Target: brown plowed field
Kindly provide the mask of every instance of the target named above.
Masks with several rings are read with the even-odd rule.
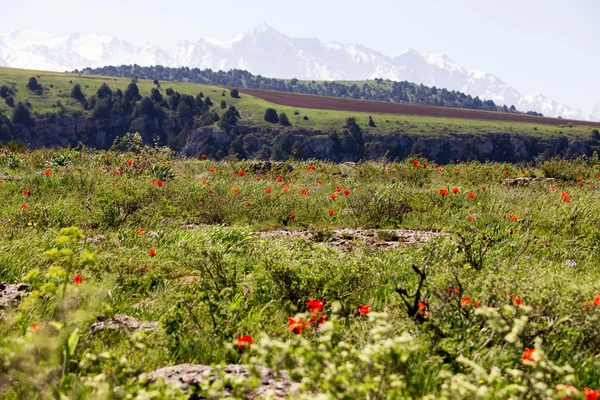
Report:
[[[239,89],[239,91],[272,103],[293,107],[357,112],[411,115],[435,117],[489,120],[520,122],[553,125],[564,125],[568,124],[600,127],[600,123],[596,122],[562,119],[495,112],[465,109],[407,104],[387,102],[349,99],[281,92],[252,89]]]

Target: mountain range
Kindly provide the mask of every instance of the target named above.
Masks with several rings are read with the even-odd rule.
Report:
[[[410,49],[393,56],[388,56],[358,44],[324,43],[315,38],[292,38],[283,34],[266,24],[262,23],[253,29],[228,41],[220,41],[202,38],[196,41],[180,41],[173,48],[165,49],[149,43],[142,47],[107,35],[76,33],[64,36],[56,36],[40,30],[17,30],[0,35],[0,66],[40,70],[67,71],[89,67],[95,68],[110,65],[137,64],[141,66],[157,65],[219,70],[240,69],[271,78],[296,78],[304,80],[361,80],[379,78],[411,82],[458,91],[503,105],[514,106],[521,111],[535,111],[551,117],[600,121],[600,101],[590,114],[553,100],[541,94],[533,95],[523,95],[516,89],[492,74],[470,70],[456,63],[445,54],[424,53]]]

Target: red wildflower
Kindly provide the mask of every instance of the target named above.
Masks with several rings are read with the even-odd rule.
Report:
[[[428,166],[428,164],[427,163],[423,163],[422,166],[423,168],[427,168]]]
[[[207,158],[206,154],[202,154],[201,157],[203,160]]]
[[[151,182],[152,184],[156,184],[157,180],[156,182],[156,179],[152,179]]]
[[[551,188],[553,191],[557,189],[559,187],[555,185],[552,185]]]
[[[444,197],[448,194],[448,190],[444,189],[440,189],[439,194],[443,197]]]
[[[600,390],[595,390],[587,388],[583,388],[581,391],[585,396],[584,400],[598,400],[600,397]]]
[[[242,177],[246,174],[245,173],[244,171],[239,171],[239,173],[238,173],[240,177]]]
[[[509,219],[513,222],[517,221],[518,219],[515,215],[511,214],[509,215]]]
[[[526,170],[524,169],[522,169],[521,172],[522,174],[526,174]]]
[[[580,182],[578,183],[582,182],[583,179],[580,177],[578,177],[577,180],[577,182]]]
[[[570,198],[570,194],[566,192],[562,192],[561,195],[562,200],[568,203],[572,202],[571,201]]]
[[[456,172],[460,169],[458,167],[454,167],[454,171]]]
[[[315,324],[320,326],[326,322],[326,314],[322,314],[317,318],[316,316],[312,318],[311,317],[310,323]]]
[[[452,189],[452,191],[454,194],[458,194],[459,192],[459,188],[455,187]]]
[[[30,190],[26,190],[26,189],[22,191],[22,194],[25,196],[30,196]]]
[[[260,181],[261,179],[261,178],[257,176],[256,179],[256,181]]]
[[[522,299],[517,298],[519,297],[515,297],[513,301],[513,302],[516,307],[520,307],[518,306],[525,304],[525,301]]]
[[[510,228],[508,233],[511,235],[514,233],[514,229],[512,228]]]
[[[536,350],[534,349],[525,348],[522,355],[522,360],[524,361],[528,360],[534,362],[536,361],[532,359],[532,358]]]
[[[598,175],[597,173],[595,177],[598,179],[600,179],[600,173],[598,173]]]
[[[234,191],[234,194],[238,194],[239,193],[239,189],[235,188],[237,189],[234,189],[233,193]]]
[[[144,233],[145,231],[145,229],[144,228],[140,228],[137,232],[138,235],[140,235]]]
[[[251,201],[249,200],[248,199],[246,204],[248,207],[251,206]]]
[[[288,217],[292,220],[295,219],[295,214],[292,214]]]
[[[594,297],[593,301],[594,305],[599,306],[600,306],[600,296],[595,296],[597,297]]]
[[[283,178],[280,176],[278,177],[277,178],[277,182],[283,182]]]
[[[338,196],[336,193],[334,193],[330,195],[330,197],[332,200],[336,200]]]
[[[343,191],[344,195],[348,196],[350,193],[351,192],[347,189],[346,189]]]
[[[420,301],[418,304],[419,312],[422,316],[427,316],[429,313],[429,308],[427,303],[425,302]]]
[[[128,159],[127,163],[129,166],[133,165],[133,161],[129,160]]]
[[[307,302],[306,303],[308,307],[308,309],[311,314],[315,314],[322,311],[324,306],[324,302],[321,300],[314,300],[312,299]]]
[[[328,212],[329,215],[332,216],[334,215],[335,211],[331,209],[329,209]]]
[[[468,198],[473,199],[475,198],[475,194],[472,192],[471,192],[468,194]]]
[[[439,168],[437,168],[436,171],[436,173],[441,173],[441,169]]]
[[[289,330],[295,334],[299,334],[303,332],[304,328],[309,324],[307,323],[306,323],[302,320],[295,320],[294,318],[290,317],[288,319],[288,330]]]
[[[338,192],[342,191],[342,187],[341,186],[337,186],[336,189]]]
[[[162,180],[158,180],[157,179],[156,184],[158,187],[162,187],[163,186],[163,182]]]
[[[304,188],[302,188],[301,191],[301,195],[306,195],[308,192],[308,190]]]
[[[272,188],[268,187],[266,190],[266,193],[271,193],[272,192]]]
[[[323,180],[319,179],[318,182],[318,184],[322,184],[323,182]]]
[[[74,284],[78,285],[82,283],[82,278],[81,274],[78,274],[73,277]]]
[[[214,190],[213,189],[209,189],[208,192],[209,194],[213,194],[214,192]]]
[[[415,160],[412,161],[413,166],[416,168],[419,166],[419,161],[415,159]]]
[[[31,326],[33,331],[39,331],[41,329],[41,325],[37,323],[33,323]]]
[[[45,175],[48,176],[51,174],[51,169],[48,169],[45,171]]]
[[[483,186],[483,191],[487,191],[487,186]]]
[[[311,172],[315,170],[315,166],[313,165],[311,165],[307,167],[307,172]]]
[[[472,303],[472,299],[469,297],[463,297],[465,298],[461,299],[461,304],[460,302],[462,309],[471,303]]]
[[[156,249],[151,249],[148,254],[149,254],[150,257],[155,257],[157,253]]]
[[[467,220],[471,222],[472,221],[474,220],[474,217],[471,215],[470,214],[467,218]]]
[[[253,339],[252,337],[247,335],[243,335],[243,336],[237,338],[237,345],[240,350],[244,350],[250,347],[253,343]]]
[[[215,168],[211,168],[208,170],[212,173],[216,172],[215,171]]]
[[[479,307],[481,303],[480,302],[479,300],[475,300],[474,303],[474,307],[477,308]]]
[[[359,314],[364,315],[366,315],[370,313],[370,306],[368,305],[364,305],[360,304],[358,310]]]
[[[21,209],[26,210],[28,208],[27,204],[22,204],[21,207]]]

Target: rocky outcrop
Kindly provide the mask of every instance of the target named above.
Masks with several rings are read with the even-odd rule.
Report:
[[[468,160],[517,162],[531,160],[535,158],[549,158],[557,155],[568,158],[591,154],[600,148],[600,141],[562,135],[546,137],[504,132],[489,132],[476,134],[442,131],[438,133],[409,134],[401,132],[394,132],[379,134],[363,132],[359,138],[351,137],[344,131],[335,133],[304,129],[283,129],[279,126],[267,127],[248,126],[240,124],[228,132],[215,125],[191,129],[192,122],[173,117],[159,118],[140,117],[132,120],[128,117],[121,117],[97,120],[80,117],[55,116],[51,118],[34,120],[30,125],[14,124],[13,138],[27,144],[30,148],[76,146],[80,141],[89,147],[105,149],[111,146],[115,138],[129,132],[139,132],[148,144],[159,136],[162,144],[171,144],[185,155],[191,157],[208,154],[213,158],[226,158],[236,154],[241,158],[252,158],[285,160],[292,156],[298,159],[321,159],[339,162],[381,158],[402,159],[419,154],[433,161],[445,164],[458,158]]]
[[[183,391],[187,391],[193,387],[199,387],[200,382],[207,382],[212,383],[219,378],[219,371],[227,378],[233,379],[240,378],[249,379],[252,375],[250,368],[244,365],[230,365],[215,367],[192,364],[183,364],[159,369],[150,373],[150,379],[153,380],[161,379],[168,383],[175,383],[180,385]],[[292,381],[284,370],[277,378],[272,371],[265,367],[256,367],[260,377],[260,384],[257,388],[249,389],[244,395],[244,399],[250,399],[248,400],[269,398],[274,399],[292,398],[293,394],[298,388],[298,384]],[[224,390],[228,395],[232,395],[232,390],[225,384]],[[197,399],[202,398],[192,394],[189,399]]]
[[[157,321],[145,322],[140,321],[132,317],[124,315],[116,315],[114,318],[106,320],[102,320],[91,325],[90,329],[93,333],[108,329],[109,330],[113,330],[126,328],[128,329],[135,330],[139,329],[139,330],[147,332],[152,331],[157,329],[159,324]]]
[[[20,283],[16,284],[0,283],[0,308],[17,307],[21,301],[27,294],[30,287],[28,284]]]

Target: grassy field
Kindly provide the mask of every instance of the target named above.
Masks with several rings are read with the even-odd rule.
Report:
[[[146,373],[161,367],[183,363],[265,365],[277,373],[286,370],[299,390],[288,398],[489,399],[592,399],[600,385],[600,163],[597,159],[553,160],[534,166],[476,163],[436,166],[424,159],[392,163],[331,164],[316,161],[267,164],[249,161],[234,163],[180,159],[165,149],[143,147],[135,139],[126,153],[68,149],[0,152],[0,281],[31,285],[18,307],[8,307],[0,318],[0,397],[8,399],[59,398],[90,399],[167,399],[183,397],[179,389],[148,381]],[[254,379],[233,381],[221,377],[197,389],[203,398],[243,397],[260,382]],[[131,328],[92,332],[91,323],[124,315],[159,324],[145,332]],[[506,183],[506,179],[523,178],[524,184]]]
[[[364,131],[379,133],[397,132],[414,135],[425,134],[445,134],[449,132],[466,133],[503,132],[524,134],[532,136],[554,136],[565,135],[589,139],[591,128],[583,126],[568,127],[525,123],[490,121],[482,121],[459,119],[381,114],[372,114],[377,127],[373,128],[368,126],[369,114],[353,112],[301,109],[272,104],[248,95],[242,95],[240,99],[230,98],[228,90],[219,87],[180,82],[161,82],[162,91],[171,88],[182,93],[195,95],[201,92],[209,96],[217,106],[223,100],[239,109],[242,116],[241,123],[259,126],[275,126],[263,120],[265,108],[271,107],[286,114],[290,120],[293,128],[317,129],[322,131],[341,130],[348,117],[355,117]],[[0,84],[15,85],[18,91],[14,97],[15,102],[29,100],[35,113],[57,112],[57,100],[68,113],[74,110],[84,111],[82,105],[70,96],[72,86],[78,82],[86,96],[94,94],[102,83],[107,83],[111,88],[124,90],[130,82],[130,79],[53,72],[0,68]],[[33,93],[26,87],[28,80],[32,76],[36,76],[45,89],[41,95]],[[138,84],[142,96],[148,95],[154,86],[152,81],[139,79]],[[0,100],[0,109],[10,116],[11,108]],[[306,115],[309,120],[303,120]]]

